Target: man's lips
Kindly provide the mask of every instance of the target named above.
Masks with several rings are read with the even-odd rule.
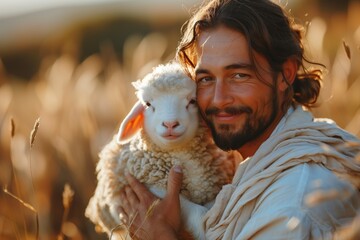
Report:
[[[238,114],[231,114],[225,113],[219,112],[221,113],[213,114],[213,119],[217,122],[228,122],[233,121],[241,115],[242,115],[242,113]]]
[[[218,108],[214,107],[211,107],[205,110],[205,114],[208,119],[213,119],[213,121],[220,123],[231,123],[238,119],[240,117],[244,116],[244,114],[249,114],[251,113],[251,109],[247,107],[241,106],[234,107],[233,105],[232,107],[227,107],[223,109]]]

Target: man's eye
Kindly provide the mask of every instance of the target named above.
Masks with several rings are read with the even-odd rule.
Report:
[[[196,81],[198,84],[202,84],[210,82],[214,79],[212,78],[207,76],[205,77],[200,77],[196,79]]]
[[[200,80],[203,82],[207,82],[212,80],[212,78],[210,77],[204,77]]]
[[[231,76],[235,79],[245,79],[249,77],[249,75],[244,73],[236,73]]]

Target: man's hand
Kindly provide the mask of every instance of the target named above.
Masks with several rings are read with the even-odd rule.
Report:
[[[142,184],[130,174],[126,176],[129,183],[129,185],[124,188],[121,193],[122,205],[119,209],[120,218],[130,227],[131,236],[135,236],[140,239],[168,239],[166,240],[176,239],[181,229],[180,204],[179,194],[182,181],[182,172],[180,166],[175,166],[170,170],[167,188],[167,193],[162,200],[159,199],[154,195]]]

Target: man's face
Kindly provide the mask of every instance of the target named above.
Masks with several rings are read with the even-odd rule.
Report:
[[[273,122],[278,113],[279,106],[277,96],[276,88],[272,87],[274,84],[273,74],[271,73],[269,65],[265,58],[255,53],[254,56],[258,66],[258,74],[256,74],[255,66],[251,63],[247,42],[243,34],[223,26],[217,28],[202,32],[199,37],[197,44],[197,55],[195,71],[195,79],[197,83],[197,99],[200,110],[211,130],[215,141],[218,146],[224,150],[237,150],[242,146],[247,143],[261,137],[268,128]]]

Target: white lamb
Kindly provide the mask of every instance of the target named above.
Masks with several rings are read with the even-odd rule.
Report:
[[[188,77],[177,63],[170,63],[166,65],[160,65],[142,79],[133,83],[139,100],[131,110],[121,124],[118,135],[101,151],[96,169],[98,182],[95,192],[88,205],[85,214],[93,222],[110,236],[112,229],[117,228],[122,224],[117,211],[121,201],[118,194],[126,183],[124,173],[128,171],[142,182],[146,184],[151,191],[160,198],[164,196],[170,168],[176,164],[181,166],[184,174],[181,195],[182,218],[186,229],[197,239],[203,239],[201,219],[210,204],[223,186],[231,181],[238,162],[238,156],[232,152],[223,152],[214,145],[211,136],[206,127],[199,123],[199,115],[195,99],[196,95],[196,84]],[[115,239],[121,239],[118,235]]]

